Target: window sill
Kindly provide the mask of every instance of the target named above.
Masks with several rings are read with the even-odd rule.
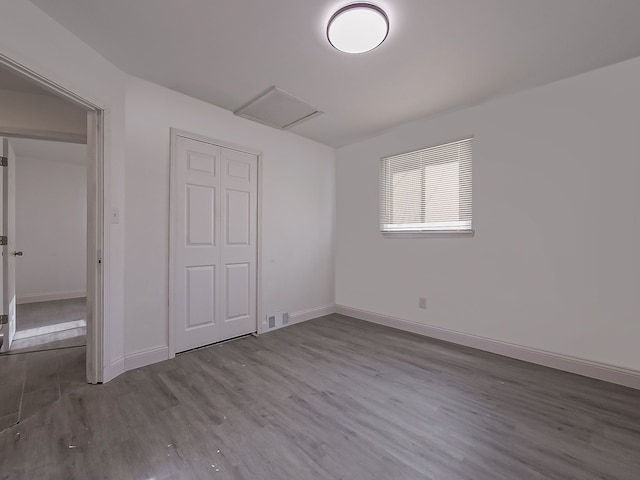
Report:
[[[474,237],[475,233],[475,230],[458,230],[460,231],[451,230],[418,231],[382,231],[383,238],[426,238],[433,237],[440,238],[463,237]]]

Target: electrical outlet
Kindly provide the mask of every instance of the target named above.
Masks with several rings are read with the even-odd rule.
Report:
[[[419,300],[419,308],[422,309],[426,309],[427,305],[427,298],[425,297],[420,297]]]

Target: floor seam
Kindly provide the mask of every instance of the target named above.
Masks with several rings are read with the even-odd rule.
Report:
[[[28,364],[24,375],[20,398],[18,412],[18,416],[16,424],[20,423],[20,422],[22,415],[22,407],[24,396],[25,387],[28,374]]]

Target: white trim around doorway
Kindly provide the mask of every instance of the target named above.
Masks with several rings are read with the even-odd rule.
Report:
[[[110,114],[109,109],[90,101],[20,64],[5,55],[0,54],[0,65],[14,73],[87,111],[87,144],[88,148],[87,189],[87,320],[87,342],[86,371],[88,383],[101,383],[104,379],[104,360],[105,342],[109,339],[105,335],[105,286],[109,284],[109,254],[110,250],[109,233],[109,225],[105,223],[104,209],[106,188],[105,167],[105,148],[104,144],[105,126],[105,117]]]

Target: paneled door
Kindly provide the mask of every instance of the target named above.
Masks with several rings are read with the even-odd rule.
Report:
[[[256,263],[257,251],[256,247],[257,235],[257,157],[248,153],[222,148],[222,236],[221,265],[223,272],[221,296],[222,318],[222,338],[233,338],[256,330]]]
[[[172,326],[176,353],[256,331],[257,191],[257,156],[223,147],[207,142],[176,135],[172,163],[172,277]]]
[[[16,297],[15,274],[15,256],[20,253],[15,251],[15,165],[16,159],[11,145],[8,138],[0,137],[0,156],[2,160],[2,166],[0,166],[0,227],[2,231],[1,235],[5,241],[0,249],[2,253],[2,260],[0,264],[0,315],[0,334],[2,341],[0,352],[9,352],[16,330]]]

